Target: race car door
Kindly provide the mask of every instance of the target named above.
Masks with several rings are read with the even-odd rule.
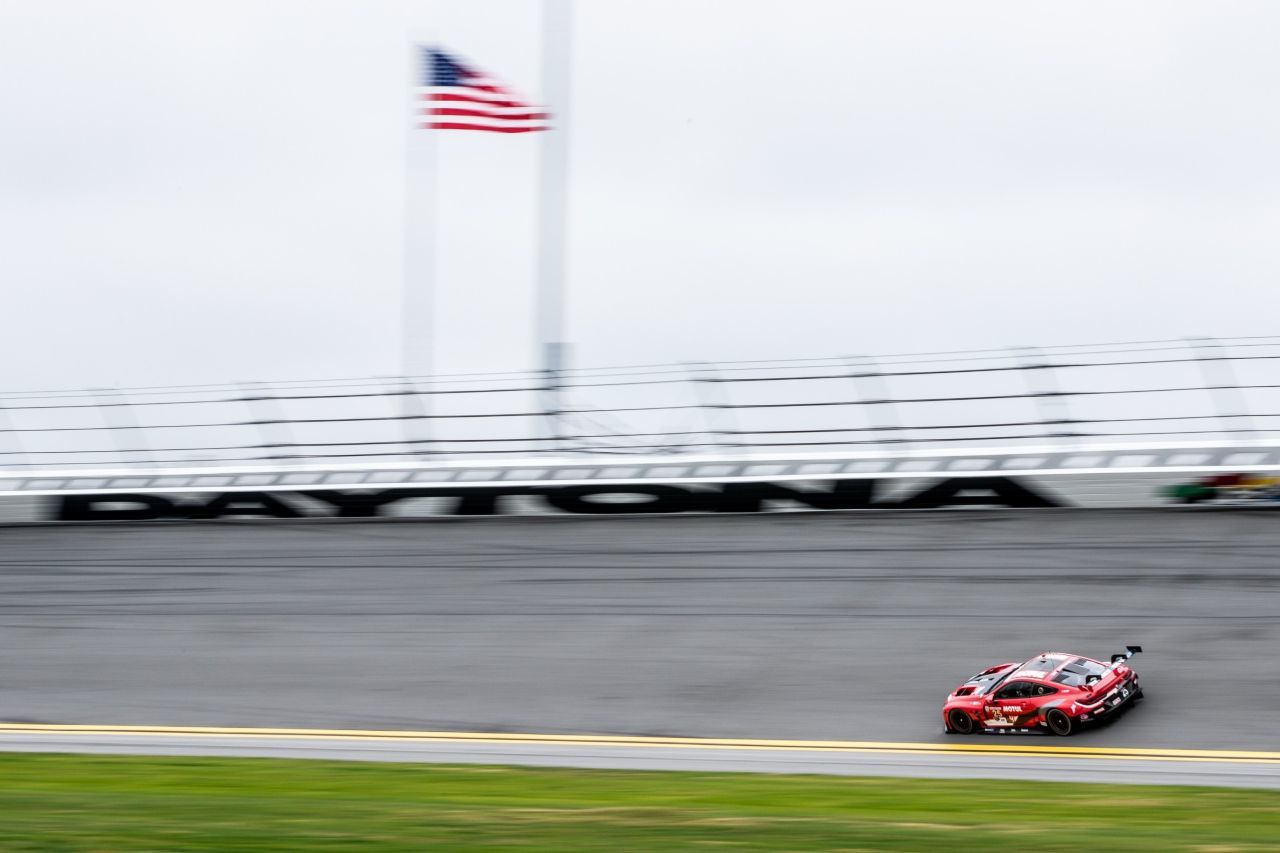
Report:
[[[1028,726],[1037,713],[1038,703],[1035,699],[1036,693],[1036,684],[1026,681],[1014,681],[1002,686],[984,705],[983,724],[987,728],[1004,729]]]

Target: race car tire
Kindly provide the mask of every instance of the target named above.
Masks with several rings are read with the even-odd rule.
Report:
[[[972,734],[976,731],[976,724],[972,717],[964,711],[957,709],[952,709],[948,715],[948,731],[953,733],[965,735]]]
[[[1045,721],[1051,732],[1056,735],[1065,737],[1073,733],[1074,726],[1074,722],[1066,713],[1056,707],[1048,711],[1045,715]]]

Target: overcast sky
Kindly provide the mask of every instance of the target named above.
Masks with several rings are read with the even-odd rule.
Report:
[[[799,2],[597,0],[580,3],[574,25],[568,330],[578,365],[817,356],[1273,332],[1280,312],[1280,119],[1279,4],[1262,2]],[[0,0],[0,261],[6,298],[1,346],[7,390],[395,374],[399,370],[409,42],[431,37],[535,99],[539,97],[539,6],[520,0],[428,2]],[[439,368],[450,373],[530,366],[536,135],[445,133],[439,152]]]

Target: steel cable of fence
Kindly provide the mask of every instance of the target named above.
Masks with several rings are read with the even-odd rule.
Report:
[[[386,390],[339,394],[273,394],[266,398],[251,394],[238,396],[175,400],[122,400],[34,406],[10,405],[10,401],[21,398],[10,395],[0,396],[6,412],[87,408],[93,409],[250,403],[265,399],[280,401],[392,398],[407,396],[431,396],[538,392],[544,389],[538,386],[462,389],[430,389]],[[1253,355],[1249,356],[1215,356],[1128,361],[1063,363],[1051,365],[1056,370],[1178,364],[1202,364],[1206,362],[1256,361],[1280,359],[1280,355]],[[938,376],[1026,371],[1026,365],[1007,365],[995,367],[969,368],[950,368],[915,371],[876,371],[854,376],[884,378],[918,376]],[[698,381],[730,384],[764,382],[793,382],[848,379],[850,373],[824,373],[788,376],[734,377],[716,376]],[[581,389],[686,384],[687,375],[683,378],[614,383],[582,383],[561,385],[563,389]],[[1229,383],[1191,388],[1141,390],[1203,390],[1207,388],[1236,389],[1250,387],[1280,387],[1275,385],[1263,386],[1242,386]],[[1132,390],[1101,392],[1063,392],[1080,394],[1095,393],[1138,393]],[[128,389],[111,389],[112,393],[135,393]],[[629,409],[602,409],[597,411],[625,411]]]
[[[859,432],[986,429],[1049,424],[1089,424],[1217,419],[1221,415],[1168,415],[1124,418],[1066,418],[1050,420],[893,425],[795,429],[768,429],[750,430],[727,428],[717,431],[724,434],[743,435],[827,433],[836,432]],[[256,445],[201,446],[174,448],[153,448],[157,451],[181,451],[198,452],[242,449],[249,446],[268,448],[283,447],[308,447],[363,446],[383,444],[404,444],[406,440],[386,441],[365,440],[342,442],[304,442],[274,441]],[[521,441],[554,442],[553,437],[515,436],[508,438],[442,438],[417,440],[423,443],[507,443]],[[702,435],[705,431],[681,431],[677,432],[604,433],[563,436],[569,439],[628,438],[679,435]],[[83,431],[96,432],[140,429],[131,425],[37,429],[0,430],[6,432]],[[38,450],[0,451],[0,455],[26,455],[117,452],[112,449],[70,449],[66,450]],[[401,420],[400,415],[384,418],[285,420],[282,424]],[[261,422],[238,422],[225,424],[167,424],[155,428],[198,428],[222,426],[256,426]],[[1280,412],[1249,415],[1256,419],[1280,418]],[[856,402],[839,401],[828,404],[798,404],[803,405],[860,405]],[[1251,427],[1234,431],[1240,432],[1257,431]],[[499,417],[503,415],[477,415],[473,417]],[[446,420],[452,416],[427,416]],[[1009,397],[1013,399],[1030,398],[1026,395]],[[409,420],[425,416],[409,416]]]
[[[129,448],[94,450],[37,451],[31,453],[20,451],[0,451],[0,456],[59,455],[81,455],[85,453],[205,452],[220,451],[273,450],[308,447],[376,447],[407,443],[402,441],[386,442],[317,442],[236,446]],[[754,429],[726,430],[729,435],[755,435],[856,433],[940,429],[1002,429],[1012,427],[1040,427],[1042,420],[998,424],[924,425],[907,425],[903,427],[850,427],[800,430]],[[1225,431],[1214,429],[1182,429],[1138,432],[1083,433],[1079,432],[1069,434],[1100,438],[1122,437],[1126,435],[1175,435],[1210,434]],[[443,444],[539,442],[554,442],[554,438],[488,438],[426,439],[422,443]],[[563,435],[573,441],[592,441],[599,438],[666,437],[670,435],[700,435],[704,433],[652,433],[585,435]],[[806,442],[802,441],[770,442],[751,442],[748,447],[799,447],[808,444],[877,444],[875,440],[859,441]],[[1029,433],[1016,435],[994,435],[990,437],[958,437],[931,439],[931,441],[993,441],[1006,438],[1044,438],[1044,434]],[[1115,423],[1125,420],[1184,420],[1189,418],[1169,418],[1165,419],[1105,419],[1061,422],[1067,424]],[[654,444],[654,447],[673,448],[706,447],[704,442]],[[526,447],[513,450],[489,451],[504,453],[536,453],[545,451],[535,447]],[[375,453],[361,453],[361,456],[396,455],[392,450]],[[1257,430],[1247,428],[1227,430],[1236,433],[1251,433]],[[333,457],[346,456],[346,453],[331,453]],[[1261,415],[1267,418],[1280,418],[1280,415]],[[269,455],[255,459],[274,459]],[[907,439],[890,439],[900,443]]]
[[[420,455],[415,451],[380,451],[368,453],[304,454],[275,454],[251,456],[225,457],[215,461],[224,462],[268,462],[284,460],[321,460],[391,458]],[[866,446],[895,445],[909,443],[906,439],[826,441],[753,442],[750,448],[776,448]],[[680,443],[659,445],[599,448],[601,454],[632,455],[660,453],[684,449],[706,449],[706,443]],[[93,461],[77,463],[84,466],[106,466],[166,464],[190,464],[193,460],[186,458],[158,459],[150,457],[138,460]],[[1104,438],[1141,437],[1206,433],[1219,434],[1220,429],[1191,432],[1074,433],[1079,437],[1099,439]],[[466,457],[480,460],[495,455],[519,455],[525,457],[539,453],[537,448],[487,451],[485,456],[477,456],[471,452],[439,450],[433,452],[441,456]],[[979,441],[995,441],[1040,440],[1044,437],[1042,433],[1022,433],[987,437]],[[940,443],[971,442],[980,440],[966,437],[943,437],[931,440]],[[6,466],[12,469],[20,468],[49,467],[33,463],[19,463]],[[1246,433],[1252,430],[1233,430],[1232,432]]]
[[[49,455],[163,452],[192,452],[241,451],[251,449],[362,447],[401,445],[408,443],[404,440],[363,440],[340,442],[284,442],[253,445],[214,445],[204,446],[109,449],[24,450],[0,451],[0,455]],[[970,430],[1041,426],[1045,420],[973,423],[919,424],[861,427],[841,427],[794,429],[725,429],[724,433],[734,435],[813,435],[839,433],[871,433],[889,431]],[[1061,419],[1047,422],[1061,426],[1216,419],[1219,415],[1171,415],[1154,417]],[[441,438],[416,440],[412,443],[435,444],[470,444],[534,442],[554,443],[553,437],[514,436],[498,438]],[[624,433],[570,434],[563,437],[572,440],[585,440],[631,438],[649,438],[705,435],[704,431],[690,431]],[[1185,429],[1155,432],[1119,433],[1090,433],[1095,436],[1203,434],[1221,431]],[[1280,418],[1280,413],[1265,413],[1251,416],[1259,419]],[[705,443],[654,446],[688,447],[701,446]],[[1253,427],[1231,430],[1235,432],[1257,432]],[[1280,432],[1279,427],[1265,432]]]
[[[761,448],[959,442],[982,443],[1208,434],[1264,436],[1277,432],[1265,423],[1279,415],[1250,412],[1246,392],[1264,396],[1280,383],[1242,381],[1234,365],[1266,364],[1280,357],[1280,337],[1155,342],[1144,349],[1121,349],[1123,358],[1087,360],[1108,345],[968,351],[946,364],[947,354],[905,354],[885,360],[868,357],[652,366],[647,374],[624,374],[620,368],[568,370],[557,388],[567,395],[562,436],[541,436],[536,424],[548,414],[536,405],[545,385],[534,373],[454,374],[458,379],[305,380],[297,382],[177,386],[0,395],[9,447],[0,451],[6,468],[75,464],[169,464],[194,455],[208,462],[429,456],[674,453],[711,449],[735,453]],[[183,406],[206,406],[199,422],[154,423],[140,418],[152,408],[173,413]],[[1140,399],[1159,395],[1192,394],[1187,400],[1159,403],[1182,412],[1166,415]],[[168,430],[206,430],[213,442],[175,440]],[[110,449],[71,439],[80,434],[111,436]],[[1117,431],[1115,425],[1168,423],[1169,430]],[[1025,391],[996,387],[1005,375],[1025,377]],[[1199,382],[1167,381],[1190,366],[1199,372]],[[1071,412],[1068,401],[1120,400]],[[252,430],[258,441],[226,441],[235,430]],[[703,419],[702,429],[670,427],[695,415]],[[89,424],[76,411],[96,409],[103,421]],[[1218,419],[1218,430],[1191,429],[1193,422]],[[378,425],[401,424],[391,439]],[[853,383],[852,394],[835,391],[838,382]],[[861,423],[841,424],[847,410]],[[217,417],[246,411],[251,419]],[[1022,418],[1016,406],[1032,405]],[[896,363],[913,369],[885,369]]]
[[[1040,347],[1045,356],[1059,355],[1060,351],[1087,350],[1083,354],[1118,354],[1139,351],[1143,352],[1186,351],[1187,341],[1158,340]],[[898,353],[877,357],[881,365],[931,363],[943,361],[1007,360],[1007,349],[979,349],[917,353]],[[842,357],[718,362],[717,370],[722,373],[744,370],[793,369],[797,364],[838,365],[844,361]],[[200,390],[238,391],[236,383],[208,383],[204,384],[124,387],[117,389],[134,400],[127,405],[141,405],[135,399],[140,396],[196,392]],[[487,373],[445,374],[427,377],[406,377],[413,380],[429,381],[434,385],[504,379],[513,380],[536,380],[540,375],[534,371],[508,371]],[[648,371],[644,375],[685,375],[682,366],[667,364],[649,364],[566,370],[566,376],[597,377],[608,375],[626,376],[615,371],[630,370]],[[313,386],[336,387],[368,387],[388,381],[388,376],[359,379],[351,377],[284,381],[268,383],[277,390]],[[0,391],[0,402],[27,397],[50,399],[61,397],[94,397],[94,389],[60,389],[45,391]],[[1280,335],[1213,339],[1223,348],[1280,347]],[[1280,357],[1274,356],[1219,356],[1227,360],[1251,360]],[[1199,358],[1143,361],[1133,364],[1192,362]],[[1109,347],[1145,345],[1143,350],[1113,349]],[[1107,362],[1081,366],[1113,366]],[[391,377],[398,381],[405,377]],[[432,393],[449,393],[438,390]]]
[[[75,467],[102,466],[124,467],[162,464],[167,465],[188,465],[209,461],[221,463],[236,462],[261,463],[285,460],[325,460],[418,457],[419,453],[412,451],[384,451],[373,453],[306,454],[277,454],[250,456],[222,457],[215,460],[194,460],[188,457],[78,462]],[[751,444],[752,448],[851,447],[909,444],[906,439],[888,439],[845,441],[761,442]],[[701,443],[591,448],[591,452],[603,455],[654,455],[689,449],[705,449],[706,445]],[[1094,439],[1221,434],[1224,430],[1203,430],[1188,432],[1161,431],[1114,433],[1072,433],[1076,437]],[[493,456],[518,456],[525,458],[547,452],[532,448],[488,451],[482,457],[468,451],[433,450],[433,455],[444,457],[463,457],[482,461]],[[1023,433],[987,437],[980,440],[1005,442],[1043,439],[1043,433]],[[14,463],[5,465],[6,470],[37,468],[49,470],[49,465],[37,463]],[[938,443],[974,442],[979,440],[962,437],[944,437],[931,440]],[[1253,430],[1238,429],[1225,432],[1239,434],[1251,434]]]
[[[1280,384],[1254,384],[1246,385],[1224,384],[1212,385],[1125,389],[1098,391],[1056,391],[1043,394],[976,395],[944,397],[861,400],[843,400],[766,404],[746,404],[718,403],[641,407],[592,408],[565,410],[564,414],[636,412],[641,411],[669,411],[707,407],[732,408],[811,406],[862,405],[869,403],[954,402],[986,400],[1030,398],[1037,396],[1089,396],[1214,390],[1279,389]],[[7,412],[48,409],[107,409],[121,407],[139,408],[148,406],[247,403],[268,399],[280,402],[295,400],[331,400],[361,398],[378,398],[473,392],[438,392],[422,391],[415,394],[408,392],[390,392],[349,395],[323,395],[263,397],[242,397],[184,402],[109,402],[101,404],[67,405],[31,407],[4,407]],[[786,380],[822,380],[903,376],[945,375],[949,373],[1025,371],[1028,367],[1008,367],[981,371],[935,371],[911,373],[895,373],[835,374],[816,376],[775,378]],[[399,416],[405,418],[526,417],[540,417],[543,413],[539,411],[522,412]],[[288,419],[265,419],[243,422],[154,425],[167,427],[252,425],[289,422]],[[703,382],[727,384],[767,380],[714,378],[699,380]],[[1060,370],[1082,365],[1054,365]],[[500,389],[500,392],[520,390],[531,391],[540,389]],[[1183,359],[1187,363],[1197,363],[1199,359]],[[391,420],[392,416],[366,420]],[[1230,417],[1248,417],[1247,413]],[[675,382],[661,384],[685,384]]]

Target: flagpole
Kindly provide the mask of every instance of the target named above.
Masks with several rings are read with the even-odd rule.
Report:
[[[404,383],[401,410],[408,450],[427,453],[430,446],[430,386],[423,395],[413,377],[428,377],[434,368],[436,318],[435,305],[437,266],[437,131],[423,127],[430,120],[424,113],[426,104],[417,97],[426,83],[426,63],[430,61],[429,46],[413,42],[410,46],[410,86],[411,104],[406,129],[405,156],[403,266],[401,326],[401,367]]]
[[[410,90],[413,100],[406,129],[405,158],[405,175],[404,248],[402,294],[401,366],[404,377],[425,376],[433,370],[434,342],[434,304],[436,285],[436,263],[437,229],[436,202],[437,187],[436,164],[437,132],[422,127],[429,119],[422,112],[424,105],[417,96],[424,83],[424,63],[428,61],[425,45],[415,42],[411,47]]]
[[[570,85],[572,0],[543,0],[542,76],[543,98],[551,113],[550,129],[540,134],[538,194],[536,310],[536,335],[543,382],[543,410],[551,446],[559,450],[564,436],[564,406],[561,393],[562,372],[565,368],[568,354],[565,339],[565,251],[567,231],[568,138],[570,115]]]

